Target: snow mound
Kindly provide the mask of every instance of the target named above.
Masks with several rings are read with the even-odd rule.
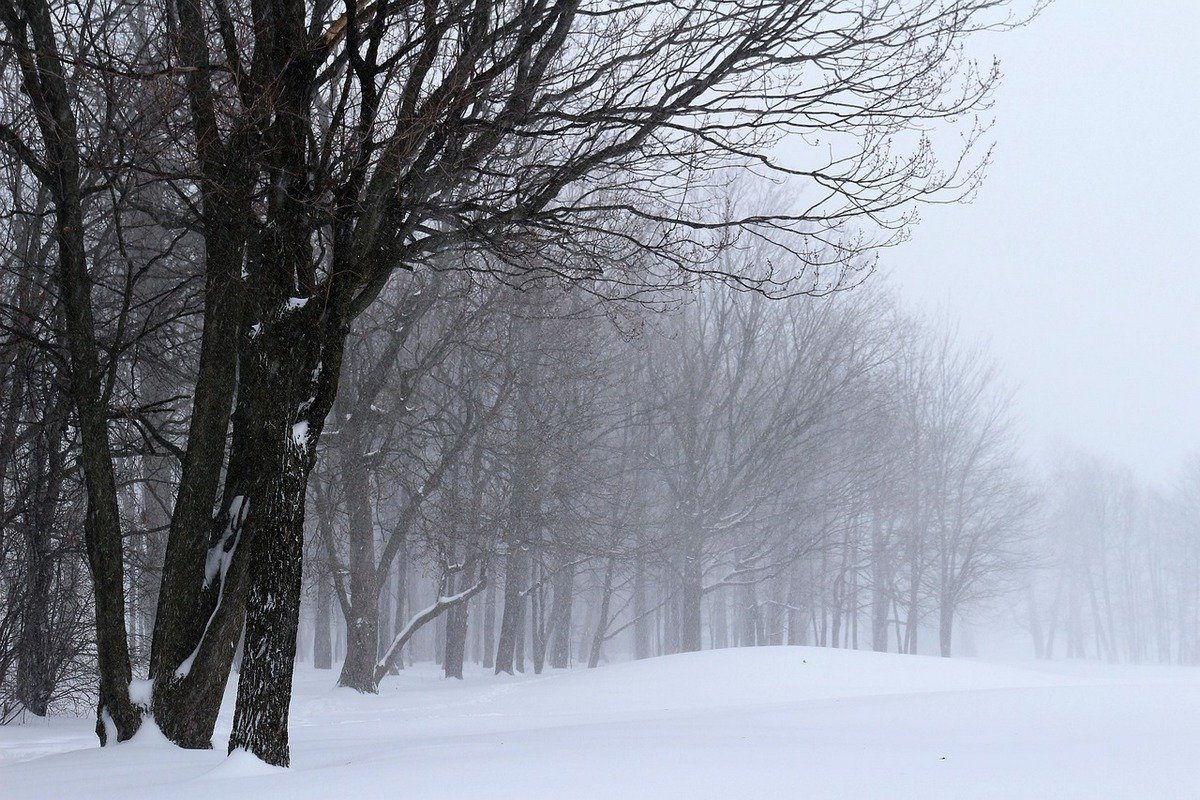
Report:
[[[204,777],[225,779],[230,778],[242,778],[277,774],[287,772],[284,768],[267,764],[252,753],[242,748],[236,748],[215,768],[208,771]]]
[[[43,797],[134,798],[272,798],[494,798],[606,800],[805,797],[810,798],[1184,798],[1194,796],[1194,754],[1200,746],[1200,671],[1191,669],[1051,665],[1021,666],[802,647],[711,651],[535,675],[493,676],[474,668],[463,681],[444,680],[431,664],[386,679],[378,696],[332,689],[337,673],[299,668],[292,708],[292,770],[270,767],[246,752],[224,757],[235,688],[231,685],[212,751],[183,751],[166,744],[152,726],[126,746],[96,749],[87,718],[0,729],[0,792],[6,800]]]

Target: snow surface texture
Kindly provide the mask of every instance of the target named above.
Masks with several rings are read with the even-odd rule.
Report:
[[[30,798],[380,798],[603,798],[610,800],[641,798],[956,798],[1194,798],[1200,796],[1200,670],[1166,667],[1109,667],[1085,664],[1006,665],[815,648],[783,647],[711,651],[538,676],[494,678],[475,669],[464,681],[447,681],[428,664],[385,679],[379,697],[329,687],[337,674],[299,667],[292,716],[293,769],[274,769],[243,753],[224,758],[234,687],[229,688],[214,751],[183,751],[170,746],[152,726],[130,742],[101,752],[86,719],[56,719],[0,729],[0,795],[7,800]]]

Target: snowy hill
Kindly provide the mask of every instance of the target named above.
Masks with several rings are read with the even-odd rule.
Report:
[[[1198,796],[1195,754],[1200,748],[1200,671],[1181,668],[1129,668],[1051,665],[1036,668],[827,649],[792,647],[711,651],[538,676],[494,677],[477,672],[461,682],[444,680],[428,665],[386,680],[378,698],[329,688],[336,674],[300,669],[292,711],[293,770],[275,770],[245,756],[226,760],[222,751],[230,720],[223,716],[214,752],[184,752],[167,745],[150,730],[108,752],[96,748],[88,720],[62,719],[0,729],[0,793],[6,798],[375,798],[760,798],[787,797],[826,798],[1161,798]]]

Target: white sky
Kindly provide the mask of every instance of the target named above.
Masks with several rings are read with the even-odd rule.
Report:
[[[1004,77],[994,107],[995,161],[974,204],[924,208],[910,243],[882,254],[888,274],[909,302],[960,317],[964,334],[988,340],[1008,379],[1018,387],[1018,410],[1032,455],[1041,456],[1057,441],[1130,465],[1149,482],[1169,489],[1184,458],[1200,451],[1200,293],[1195,270],[1200,242],[1200,44],[1200,1],[1058,0],[1026,29],[986,37],[979,45],[1000,57]]]

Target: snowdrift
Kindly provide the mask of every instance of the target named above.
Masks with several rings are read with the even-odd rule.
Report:
[[[0,796],[7,798],[355,798],[690,798],[1187,798],[1200,796],[1195,754],[1200,746],[1200,671],[1183,668],[1114,668],[1056,665],[1032,667],[803,647],[710,651],[537,676],[495,677],[476,671],[462,682],[445,680],[429,665],[386,679],[378,697],[329,688],[337,674],[300,668],[292,708],[293,769],[273,769],[243,753],[224,757],[230,709],[225,709],[213,752],[180,751],[150,728],[131,742],[103,751],[96,747],[87,719],[56,719],[0,729]]]

